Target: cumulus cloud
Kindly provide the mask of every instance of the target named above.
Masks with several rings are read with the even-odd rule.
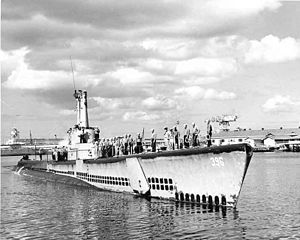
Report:
[[[195,59],[191,59],[183,61],[177,63],[177,68],[176,66],[175,74],[180,75],[188,75],[209,76],[227,76],[228,74],[232,74],[236,72],[237,70],[236,61],[230,58],[221,59],[219,58],[193,58]]]
[[[216,36],[198,40],[192,39],[183,40],[181,39],[159,39],[145,40],[142,44],[143,48],[150,49],[155,56],[160,59],[150,60],[145,64],[151,69],[161,70],[164,69],[179,75],[188,74],[192,74],[208,76],[217,76],[224,77],[237,72],[238,68],[238,63],[273,63],[294,60],[300,58],[300,40],[292,37],[280,38],[272,35],[268,35],[259,40],[252,40],[241,36],[233,35],[227,36]]]
[[[179,104],[174,100],[161,95],[157,95],[157,96],[144,99],[142,102],[143,107],[150,110],[162,110],[171,109],[175,109],[179,107]]]
[[[93,111],[103,110],[99,118],[103,119],[109,116],[120,117],[125,121],[134,120],[158,120],[163,113],[174,115],[172,111],[176,111],[180,108],[178,102],[183,104],[191,98],[200,99],[235,99],[235,93],[215,89],[211,86],[203,88],[196,85],[216,83],[224,81],[238,72],[240,60],[250,63],[259,59],[266,61],[270,60],[261,41],[252,41],[235,35],[247,24],[249,19],[265,11],[274,11],[282,5],[278,0],[230,0],[225,2],[221,0],[192,0],[187,3],[177,0],[139,0],[137,5],[136,0],[86,1],[73,0],[71,5],[69,0],[35,1],[9,0],[2,3],[2,45],[6,59],[2,66],[3,86],[11,92],[21,90],[26,95],[56,107],[64,108],[59,112],[66,116],[73,114],[73,99],[66,91],[72,92],[72,75],[70,69],[69,57],[72,56],[75,73],[76,87],[89,90],[89,107],[94,107]],[[279,38],[279,44],[285,43],[283,47],[291,46],[286,54],[290,56],[295,48],[294,41]],[[250,54],[258,50],[263,53],[255,57]],[[263,46],[255,48],[254,44]]]
[[[122,84],[132,84],[152,82],[154,81],[154,77],[151,73],[147,72],[143,72],[133,68],[121,68],[111,73],[107,73],[107,75],[109,75],[112,77],[120,80]]]
[[[277,95],[269,99],[262,105],[263,111],[268,112],[285,112],[292,111],[296,106],[300,106],[300,100],[295,100],[288,96]]]
[[[134,112],[128,112],[124,113],[123,118],[122,116],[123,121],[130,121],[134,120],[134,121],[138,120],[145,121],[157,120],[160,119],[160,116],[156,114],[149,114],[143,111],[136,111]]]
[[[266,10],[272,11],[278,9],[281,5],[279,0],[245,0],[241,1],[235,0],[226,1],[220,0],[203,0],[205,1],[192,0],[185,4],[178,0],[172,1],[164,1],[156,0],[150,2],[146,0],[140,0],[138,4],[134,0],[118,1],[88,1],[84,2],[77,0],[72,1],[72,5],[68,0],[54,0],[47,4],[39,1],[31,1],[29,5],[26,1],[12,0],[3,2],[3,8],[7,11],[3,11],[3,21],[16,19],[20,21],[18,24],[38,14],[46,18],[55,20],[59,23],[63,23],[71,24],[75,22],[81,26],[89,26],[93,29],[98,29],[102,32],[106,30],[105,35],[116,35],[124,38],[126,35],[132,37],[133,34],[137,37],[141,35],[157,35],[172,36],[180,34],[193,35],[212,35],[212,33],[230,31],[240,24],[242,19],[255,15]],[[64,10],[68,8],[68,15]],[[66,33],[61,30],[63,36]]]
[[[6,81],[8,77],[12,74],[12,72],[23,64],[24,64],[24,58],[29,51],[26,47],[22,47],[22,48],[16,50],[8,51],[0,51],[1,69],[1,80],[2,82]]]
[[[221,1],[192,1],[188,4],[183,4],[179,1],[155,1],[151,3],[147,1],[139,1],[138,8],[135,1],[129,0],[123,3],[113,1],[105,2],[88,2],[83,5],[80,1],[73,1],[70,7],[69,1],[52,2],[45,7],[44,3],[37,1],[27,4],[18,0],[5,2],[2,7],[7,10],[3,12],[3,46],[7,49],[27,45],[30,50],[30,54],[24,53],[26,60],[13,74],[6,73],[10,78],[5,85],[11,88],[38,89],[60,86],[65,82],[70,83],[69,55],[74,56],[74,63],[77,67],[77,79],[85,81],[85,86],[98,86],[104,83],[104,79],[112,79],[117,88],[127,90],[124,86],[140,84],[141,87],[156,84],[178,82],[182,79],[185,83],[189,81],[195,84],[216,82],[237,72],[237,63],[231,51],[220,51],[221,48],[230,49],[228,42],[232,43],[234,38],[229,41],[209,40],[211,36],[226,32],[230,33],[236,22],[241,22],[242,18],[251,16],[265,10],[275,10],[280,7],[280,3],[274,0],[256,1],[230,1],[225,4]],[[69,7],[71,13],[67,15],[63,10],[65,5]],[[224,24],[224,18],[230,26]],[[106,97],[108,91],[103,91]],[[29,81],[25,86],[24,81]],[[22,80],[18,76],[24,76]]]
[[[196,76],[196,77],[187,78],[183,80],[183,83],[187,85],[191,85],[193,86],[198,85],[202,85],[215,83],[220,81],[223,79],[220,77],[211,77],[213,76],[207,77],[200,77]]]
[[[52,88],[56,86],[60,86],[66,84],[70,78],[70,74],[68,74],[62,71],[38,71],[30,69],[28,65],[25,61],[25,57],[30,51],[26,48],[20,48],[22,49],[12,51],[7,53],[3,53],[4,57],[6,55],[8,61],[4,65],[4,71],[9,71],[12,73],[8,77],[4,85],[9,88],[30,89],[45,89]]]
[[[245,55],[245,62],[248,63],[268,63],[268,62],[272,63],[288,61],[293,60],[300,58],[300,40],[295,39],[291,37],[281,39],[277,37],[272,35],[267,35],[259,41],[255,40],[248,41],[250,42],[243,43],[247,49],[246,48]]]
[[[196,41],[192,39],[187,39],[167,38],[153,38],[149,39],[146,39],[138,44],[146,50],[149,51],[164,59],[178,60],[183,59],[189,58],[197,55],[197,51],[196,49],[197,45],[198,45]]]
[[[103,110],[108,111],[112,111],[122,109],[126,109],[131,108],[135,105],[136,101],[137,100],[132,98],[126,99],[121,99],[123,100],[116,98],[110,98],[94,97],[90,97],[89,99],[90,101],[94,101],[97,103],[96,107],[100,107]]]
[[[198,86],[190,86],[192,87],[187,87],[179,88],[175,90],[175,94],[179,96],[184,96],[185,98],[198,99],[204,99],[223,100],[227,100],[236,98],[236,94],[232,92],[222,91],[218,91],[214,89],[211,88],[207,89],[202,88]]]
[[[230,35],[222,36],[217,35],[215,36],[210,36],[199,39],[191,37],[182,39],[183,38],[153,38],[144,40],[138,44],[151,54],[151,56],[165,60],[180,61],[197,58],[197,57],[201,56],[205,58],[221,58],[232,57],[233,50],[237,47],[234,45],[243,38],[234,35]],[[160,67],[164,66],[160,63],[155,65]]]
[[[160,59],[156,58],[147,58],[143,61],[139,61],[138,65],[141,69],[145,71],[150,72],[157,77],[158,76],[173,76],[176,66],[176,61]]]
[[[216,14],[219,13],[223,18],[224,16],[231,17],[245,17],[247,16],[256,14],[264,10],[270,10],[272,11],[278,9],[281,5],[280,1],[278,0],[245,0],[247,1],[233,0],[226,1],[218,0],[212,0],[207,3],[209,9]]]
[[[67,109],[63,109],[59,111],[59,115],[60,114],[64,116],[75,116],[76,114],[76,109],[72,110]]]
[[[28,56],[31,52],[31,50],[25,47],[10,51],[1,51],[2,71],[2,78],[3,86],[12,89],[21,89],[31,91],[30,95],[35,93],[31,90],[46,90],[50,92],[58,91],[64,89],[68,89],[72,88],[72,75],[70,69],[67,71],[40,70],[32,69],[27,60]],[[124,69],[122,68],[118,71],[101,74],[85,74],[85,71],[79,71],[83,68],[80,61],[76,63],[76,69],[79,68],[79,70],[75,71],[75,78],[76,86],[84,89],[89,88],[91,93],[100,95],[107,98],[121,98],[133,96],[138,97],[146,97],[150,94],[144,89],[140,89],[139,86],[132,86],[133,83],[150,81],[154,79],[151,74],[132,69]],[[151,76],[148,80],[147,76]]]

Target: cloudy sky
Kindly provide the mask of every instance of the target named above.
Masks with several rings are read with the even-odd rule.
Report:
[[[179,1],[175,0],[157,0],[147,1],[126,0],[120,1],[80,0],[3,0],[1,10],[2,17],[1,28],[2,41],[1,60],[1,92],[2,140],[8,138],[11,127],[17,127],[21,133],[21,137],[28,137],[30,129],[35,137],[53,137],[55,133],[62,138],[67,129],[75,123],[76,117],[74,100],[72,96],[74,89],[70,64],[70,56],[72,56],[77,89],[87,89],[89,97],[89,115],[91,125],[100,126],[104,136],[120,135],[127,132],[136,133],[144,127],[147,134],[153,126],[160,133],[163,126],[173,126],[178,119],[182,123],[196,122],[200,128],[205,128],[204,120],[210,117],[223,114],[237,114],[239,118],[232,128],[238,127],[255,129],[260,128],[299,127],[300,117],[300,2],[292,1],[260,0],[202,0]]]

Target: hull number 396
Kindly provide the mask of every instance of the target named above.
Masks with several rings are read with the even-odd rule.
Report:
[[[213,167],[224,167],[224,164],[223,157],[212,157],[210,158],[211,162],[211,163]]]

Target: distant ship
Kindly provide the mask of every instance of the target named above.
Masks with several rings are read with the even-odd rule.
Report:
[[[27,154],[27,155],[31,155],[35,154],[35,149],[31,147],[26,146],[24,142],[20,142],[19,139],[20,132],[16,127],[12,128],[10,135],[10,139],[3,145],[1,145],[1,156],[21,156]]]
[[[100,158],[95,148],[95,142],[98,138],[98,128],[91,127],[89,126],[87,106],[87,91],[75,90],[74,96],[77,103],[77,121],[76,126],[69,130],[69,143],[66,149],[67,161],[35,161],[21,160],[18,164],[18,168],[19,172],[31,170],[39,171],[46,175],[60,175],[69,178],[75,178],[101,189],[109,190],[119,192],[125,192],[143,196],[166,199],[177,201],[205,204],[236,207],[239,196],[253,152],[252,146],[245,143],[233,145],[183,149],[126,155],[104,158]],[[85,140],[83,144],[82,137],[83,131]]]
[[[58,138],[34,138],[33,140],[32,135],[30,130],[29,138],[20,138],[20,134],[19,130],[15,127],[11,130],[10,134],[10,138],[5,144],[1,145],[1,156],[13,156],[34,155],[39,154],[42,150],[43,154],[45,154],[52,148],[58,145],[64,139]]]

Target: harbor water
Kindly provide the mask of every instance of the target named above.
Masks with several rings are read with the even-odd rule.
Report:
[[[154,199],[148,200],[128,194],[108,192],[86,187],[74,186],[29,175],[19,175],[11,170],[21,157],[2,157],[1,162],[1,239],[259,239],[300,239],[300,153],[277,152],[275,153],[254,153],[241,193],[237,209],[206,208],[202,206],[184,203],[179,203]]]

